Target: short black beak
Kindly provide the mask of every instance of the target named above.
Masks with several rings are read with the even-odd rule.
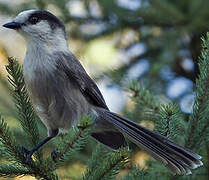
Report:
[[[16,30],[20,28],[21,28],[21,27],[20,23],[12,22],[10,22],[5,24],[4,23],[3,27],[11,29],[15,29]]]

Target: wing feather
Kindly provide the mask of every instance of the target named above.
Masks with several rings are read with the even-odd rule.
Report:
[[[57,54],[56,52],[57,59],[56,64],[58,69],[66,74],[69,80],[76,85],[77,85],[80,90],[89,103],[95,106],[101,107],[107,109],[109,109],[108,108],[102,95],[99,89],[92,79],[91,79],[75,56],[71,53],[61,53]]]

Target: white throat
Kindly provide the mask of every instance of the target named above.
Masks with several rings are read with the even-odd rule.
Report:
[[[34,37],[27,37],[25,38],[26,42],[27,49],[27,53],[31,53],[31,51],[41,51],[47,54],[51,55],[55,52],[58,51],[62,51],[64,52],[69,50],[68,45],[68,43],[62,31],[63,30],[58,29],[56,30],[55,30],[53,34],[47,34],[46,36],[38,37],[40,38]]]
[[[56,65],[54,55],[57,52],[69,52],[67,40],[65,38],[63,32],[60,31],[62,30],[55,30],[53,37],[49,36],[45,37],[45,39],[41,38],[35,38],[27,37],[25,38],[27,47],[26,54],[24,60],[23,69],[24,77],[28,79],[25,81],[29,81],[33,79],[36,75],[35,72],[36,74],[37,69],[47,71],[51,73],[53,73],[54,70]]]

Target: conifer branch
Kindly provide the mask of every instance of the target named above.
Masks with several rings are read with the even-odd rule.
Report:
[[[30,175],[30,171],[26,168],[23,166],[18,165],[16,164],[12,165],[4,164],[0,164],[0,177],[9,178],[18,177],[16,176]]]
[[[6,123],[0,114],[0,136],[1,148],[2,152],[7,159],[9,161],[21,163],[23,159],[21,158],[19,150],[17,146],[15,145],[17,144],[15,139],[13,138],[12,134],[9,129]]]
[[[203,44],[203,48],[201,52],[201,56],[199,59],[199,64],[200,74],[197,80],[196,81],[196,85],[197,89],[196,92],[196,96],[193,108],[193,112],[191,116],[190,115],[190,120],[186,141],[186,147],[189,147],[193,149],[196,148],[198,149],[203,141],[206,140],[207,135],[209,132],[209,128],[208,124],[209,120],[208,114],[209,104],[208,98],[209,100],[209,90],[208,92],[209,86],[209,33],[207,33],[207,37],[206,39],[202,38]]]
[[[156,128],[159,133],[160,131],[160,134],[167,137],[173,141],[180,132],[181,131],[179,130],[184,131],[186,130],[182,128],[184,127],[183,120],[181,112],[179,108],[176,104],[171,103],[169,104],[161,105],[159,112],[160,116],[159,115],[160,119],[161,120],[157,121],[157,126]]]
[[[18,113],[18,120],[19,120],[24,131],[27,135],[28,138],[29,136],[29,143],[31,143],[31,147],[32,147],[38,144],[40,140],[39,133],[36,121],[36,116],[33,109],[32,105],[28,96],[24,82],[22,70],[18,62],[18,61],[11,57],[8,58],[9,63],[10,64],[6,66],[6,69],[10,76],[8,76],[8,80],[14,89],[13,96],[13,100],[17,109]],[[40,155],[39,153],[39,157],[40,159]]]
[[[148,176],[146,176],[146,171],[143,170],[138,167],[133,167],[130,172],[126,175],[125,176],[122,180],[130,180],[143,179]]]
[[[159,102],[158,102],[156,97],[153,95],[147,90],[140,86],[140,84],[136,81],[131,81],[129,84],[129,88],[133,93],[133,98],[135,98],[136,102],[142,104],[144,106],[145,106],[154,112],[158,112],[159,110]]]
[[[95,170],[99,166],[101,162],[100,163],[99,159],[103,159],[106,154],[108,153],[108,152],[106,147],[105,149],[103,145],[99,143],[96,147],[92,154],[92,156],[90,160],[88,162],[86,170],[84,175],[83,176],[83,180],[87,180],[91,177]]]
[[[107,156],[106,160],[100,175],[94,180],[106,180],[113,179],[118,172],[128,161],[128,153],[127,149],[121,149],[120,151],[115,153],[111,153],[111,154]]]
[[[108,152],[103,155],[97,159],[97,167],[96,167],[93,172],[89,167],[83,177],[83,180],[107,180],[114,179],[115,176],[119,171],[128,161],[129,156],[129,152],[127,148],[123,148],[123,149],[118,150],[118,152]],[[91,170],[91,174],[90,176],[90,172]],[[94,155],[98,156],[96,154]],[[96,153],[98,152],[94,152]]]
[[[13,162],[14,164],[10,166],[11,165],[6,166],[2,165],[2,169],[0,170],[3,176],[10,168],[11,172],[10,175],[14,176],[15,175],[15,173],[20,176],[21,172],[26,172],[27,170],[27,173],[36,177],[42,177],[47,180],[57,180],[56,176],[52,173],[44,171],[45,170],[41,168],[39,163],[37,164],[33,163],[29,164],[29,165],[25,163],[26,158],[23,153],[20,147],[18,147],[16,141],[12,135],[12,134],[1,116],[0,117],[0,142],[2,143],[1,148],[5,158],[10,162]],[[19,171],[18,171],[21,167],[25,167]],[[15,170],[13,166],[17,167]],[[21,174],[24,175],[26,174]],[[1,169],[1,165],[0,167]]]

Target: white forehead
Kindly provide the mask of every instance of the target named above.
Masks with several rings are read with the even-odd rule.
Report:
[[[13,21],[16,22],[20,23],[24,23],[28,18],[28,17],[37,10],[33,9],[31,10],[27,10],[20,13],[15,17]]]

